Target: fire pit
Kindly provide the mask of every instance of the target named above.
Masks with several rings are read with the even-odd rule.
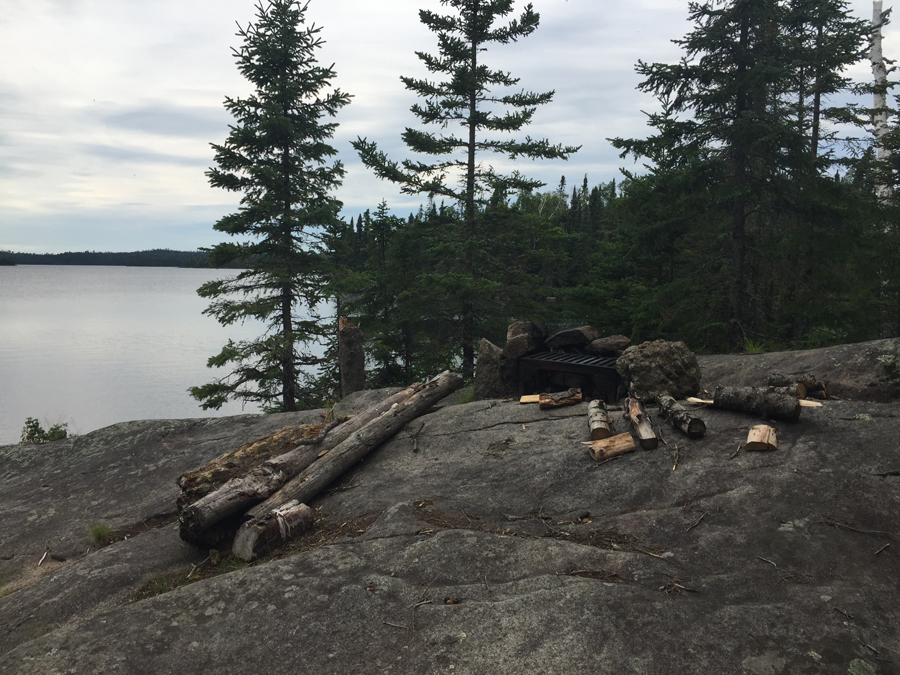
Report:
[[[625,385],[616,369],[616,358],[589,355],[574,351],[549,351],[533,353],[518,359],[518,381],[519,395],[550,390],[562,390],[572,387],[579,387],[586,398],[601,398],[608,403],[614,403],[626,395]]]

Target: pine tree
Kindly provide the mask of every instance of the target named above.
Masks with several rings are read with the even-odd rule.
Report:
[[[539,26],[539,16],[528,3],[518,18],[501,25],[494,25],[513,11],[513,0],[440,0],[454,12],[446,16],[422,9],[419,13],[421,22],[438,36],[439,56],[416,52],[425,67],[443,81],[402,77],[405,87],[424,99],[410,108],[423,125],[460,125],[462,134],[437,133],[407,128],[401,137],[412,152],[441,160],[393,162],[365,138],[353,143],[363,162],[380,177],[400,184],[404,193],[447,197],[460,204],[461,217],[457,227],[461,268],[454,271],[461,299],[461,341],[464,377],[471,377],[474,366],[474,339],[484,290],[490,286],[479,279],[485,252],[477,218],[492,196],[540,187],[544,184],[517,173],[502,175],[483,163],[483,156],[496,153],[514,160],[519,157],[563,160],[579,148],[556,145],[527,137],[522,141],[504,139],[503,134],[518,131],[530,123],[538,106],[551,102],[554,92],[494,93],[518,85],[519,79],[502,70],[492,70],[482,62],[482,54],[493,44],[508,44],[531,34]]]
[[[338,125],[325,121],[349,103],[349,95],[331,87],[335,69],[319,65],[314,53],[323,45],[319,27],[305,23],[308,4],[291,0],[259,1],[255,21],[237,32],[244,44],[233,52],[240,72],[256,88],[247,98],[225,98],[225,108],[236,119],[224,144],[213,144],[216,166],[207,172],[211,186],[242,194],[239,210],[220,219],[213,228],[238,239],[208,249],[214,267],[237,261],[244,269],[237,276],[204,284],[197,293],[213,301],[205,311],[226,326],[249,318],[265,321],[266,333],[253,341],[229,342],[218,355],[209,359],[209,367],[232,367],[231,373],[217,381],[189,390],[205,409],[219,407],[228,399],[259,402],[269,409],[295,410],[304,397],[299,381],[301,368],[319,362],[309,348],[327,331],[315,309],[321,301],[326,262],[318,246],[321,227],[333,224],[342,204],[328,194],[340,184],[344,169],[339,161],[328,162],[337,152],[328,142]]]

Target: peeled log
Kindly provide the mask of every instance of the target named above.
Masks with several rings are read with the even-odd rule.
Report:
[[[252,560],[258,551],[265,546],[283,544],[291,538],[303,532],[313,524],[315,517],[314,511],[306,505],[292,500],[281,508],[270,512],[261,518],[254,519],[243,524],[238,531],[233,542],[232,553],[237,557],[246,561]]]
[[[773,392],[767,389],[750,387],[720,387],[716,388],[713,400],[713,405],[718,408],[745,413],[761,417],[794,423],[798,421],[801,413],[802,407],[797,398],[781,393]]]
[[[593,441],[586,443],[589,447],[589,451],[593,459],[597,461],[603,461],[628,452],[635,450],[635,443],[630,433],[624,433],[609,438]]]
[[[462,386],[463,380],[455,373],[446,371],[423,386],[421,390],[401,403],[395,405],[376,419],[357,431],[323,457],[302,472],[267,500],[248,511],[248,515],[256,519],[292,500],[306,503],[310,501],[331,483],[370,452],[405,426],[410,421],[423,414],[436,403]]]
[[[588,412],[588,420],[590,431],[590,437],[592,441],[596,441],[606,439],[612,435],[611,433],[608,415],[605,402],[601,400],[593,400],[589,403]]]
[[[679,429],[686,434],[690,438],[695,440],[704,437],[706,430],[706,426],[703,420],[690,414],[688,410],[671,396],[665,394],[657,396],[656,400],[666,419],[675,427]]]
[[[658,437],[653,429],[652,424],[641,400],[633,397],[630,397],[625,400],[624,409],[624,416],[633,426],[637,434],[642,448],[650,450],[655,449],[658,445]]]
[[[316,460],[323,451],[327,452],[396,404],[401,402],[425,388],[425,384],[417,383],[377,403],[336,428],[318,445],[302,446],[262,463],[243,476],[236,477],[182,510],[179,517],[180,535],[183,540],[194,543],[204,542],[203,533],[216,523],[245,510],[253,504],[266,499]]]

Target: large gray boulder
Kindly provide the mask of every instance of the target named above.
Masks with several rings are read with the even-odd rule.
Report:
[[[518,358],[527,354],[537,351],[543,347],[545,335],[543,330],[534,322],[525,320],[514,322],[508,326],[507,339],[502,353],[505,358]]]
[[[415,420],[311,504],[317,513],[316,528],[275,557],[164,593],[160,580],[183,579],[209,553],[183,547],[172,524],[158,526],[145,517],[164,496],[174,511],[176,473],[270,431],[292,417],[224,418],[188,423],[152,422],[118,426],[81,437],[79,447],[0,448],[0,556],[16,579],[15,591],[0,597],[0,674],[9,675],[144,673],[416,673],[690,673],[891,675],[900,672],[900,606],[895,547],[900,496],[896,440],[900,435],[900,404],[840,401],[804,411],[799,424],[778,426],[779,450],[768,453],[734,452],[757,420],[735,413],[706,409],[707,435],[692,443],[671,429],[657,451],[637,451],[598,466],[584,452],[587,404],[546,411],[513,402],[482,401],[442,408]],[[46,545],[69,531],[82,533],[99,517],[112,517],[114,509],[127,523],[145,519],[145,531],[75,559],[38,563]]]
[[[507,388],[504,382],[501,370],[502,352],[498,347],[486,339],[482,339],[479,346],[476,363],[474,387],[474,400],[480,400],[496,398],[504,398],[508,396]]]
[[[616,368],[632,394],[643,400],[652,401],[656,395],[665,393],[679,399],[695,395],[700,391],[701,371],[696,357],[683,342],[670,342],[659,340],[629,347],[617,361]]]
[[[590,354],[594,354],[602,356],[617,356],[630,346],[630,339],[622,335],[613,335],[591,341],[585,348],[585,351]]]
[[[545,343],[548,349],[555,350],[570,347],[581,348],[600,338],[599,334],[592,326],[582,326],[574,328],[566,329],[558,332],[548,337]]]

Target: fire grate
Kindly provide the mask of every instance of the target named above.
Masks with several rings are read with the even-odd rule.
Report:
[[[572,386],[581,388],[586,397],[602,398],[608,403],[615,403],[624,393],[624,383],[615,368],[617,358],[588,355],[580,353],[559,351],[546,351],[532,354],[519,359],[519,395],[549,389],[564,389]]]

